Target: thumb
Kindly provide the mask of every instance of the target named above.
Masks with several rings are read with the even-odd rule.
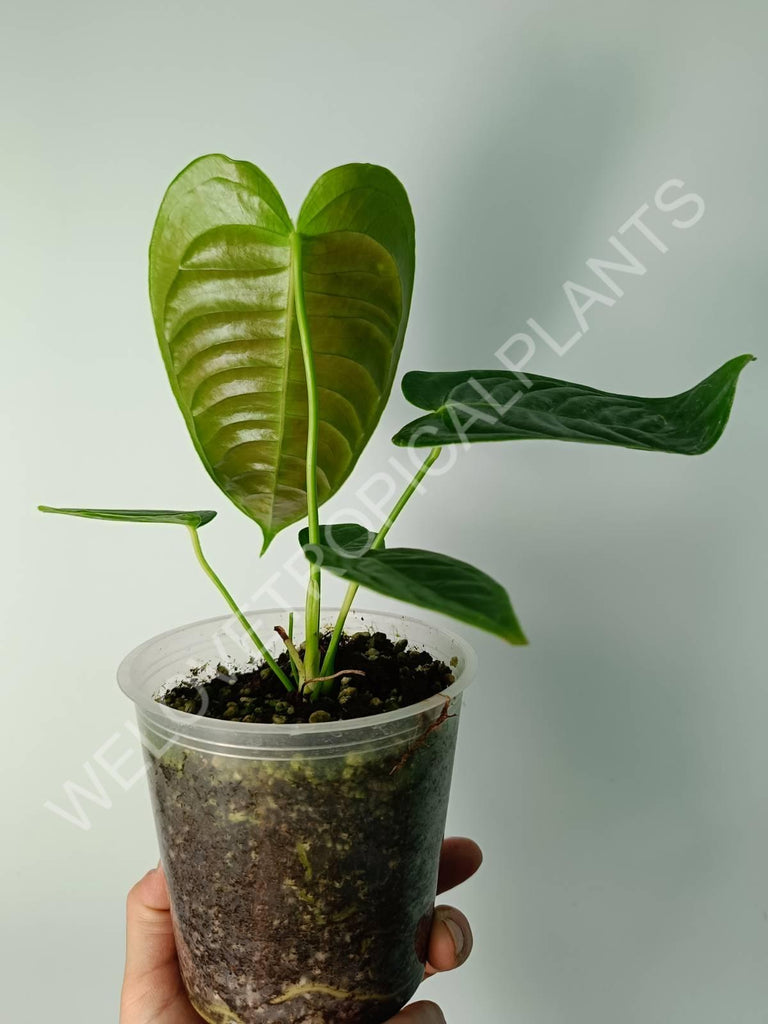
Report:
[[[175,961],[175,946],[170,911],[170,903],[166,881],[162,866],[148,872],[129,892],[127,902],[126,959],[126,979],[134,979]]]

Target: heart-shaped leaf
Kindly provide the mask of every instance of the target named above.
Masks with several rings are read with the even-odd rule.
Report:
[[[613,445],[636,449],[692,455],[704,453],[720,438],[728,419],[739,373],[755,357],[746,354],[732,359],[687,392],[668,398],[646,398],[608,393],[580,385],[546,377],[505,371],[407,372],[402,385],[405,396],[413,405],[431,412],[407,424],[392,439],[400,446],[429,447],[455,443],[531,439],[552,439]]]
[[[184,511],[162,510],[126,510],[104,509],[66,508],[41,505],[37,508],[43,512],[68,515],[92,519],[126,522],[132,522],[172,524],[188,526],[196,529],[210,522],[216,515],[216,511],[206,510]]]
[[[278,531],[306,515],[307,396],[295,307],[296,287],[304,293],[318,387],[318,490],[321,503],[337,491],[351,471],[377,423],[391,389],[409,313],[414,269],[414,224],[406,193],[398,180],[385,168],[364,164],[347,165],[327,172],[312,187],[301,209],[296,230],[276,189],[265,175],[251,164],[214,154],[194,161],[171,184],[161,204],[150,247],[150,293],[155,325],[169,379],[196,448],[208,472],[228,497],[263,528],[265,548]],[[295,275],[297,245],[304,273]]]
[[[495,634],[514,644],[527,643],[504,588],[484,572],[464,562],[442,554],[410,548],[391,548],[387,550],[369,550],[362,555],[346,554],[341,543],[309,545],[308,531],[302,530],[300,539],[308,559],[338,576],[393,598],[447,615]],[[363,538],[360,527],[346,523],[343,529],[350,529],[347,540],[358,545]],[[339,532],[336,539],[343,539],[343,534]],[[340,531],[338,526],[330,529]]]

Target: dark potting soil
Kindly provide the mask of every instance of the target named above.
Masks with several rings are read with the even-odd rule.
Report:
[[[169,882],[180,967],[191,1000],[203,1019],[214,1024],[379,1024],[390,1019],[410,998],[423,978],[458,723],[448,703],[423,712],[401,728],[386,725],[363,744],[351,737],[334,750],[283,757],[239,757],[163,741],[145,724],[144,745],[163,861]],[[352,673],[333,680],[333,691],[316,701],[287,691],[264,665],[200,682],[193,678],[162,695],[163,704],[200,714],[204,696],[206,716],[248,722],[303,722],[310,721],[364,717],[416,703],[447,688],[454,680],[450,667],[381,633],[359,633],[341,640],[335,668]],[[280,655],[279,665],[289,672],[288,654]]]
[[[443,691],[455,681],[451,668],[424,651],[409,647],[405,637],[394,642],[381,632],[359,632],[341,638],[335,660],[336,679],[329,680],[330,692],[311,699],[309,692],[288,691],[266,663],[231,672],[221,665],[212,679],[191,678],[158,695],[158,701],[172,708],[205,717],[251,723],[272,723],[279,724],[328,721],[365,717],[412,705]],[[278,666],[291,678],[292,669],[288,653],[284,650],[277,659]],[[326,633],[320,639],[321,661],[329,642],[330,633]]]
[[[185,984],[198,1013],[213,1024],[379,1024],[388,1020],[410,999],[423,977],[459,718],[440,716],[439,709],[420,724],[427,741],[408,747],[409,738],[389,747],[328,757],[271,761],[216,756],[175,746],[159,757],[148,753],[150,783],[166,873],[171,894],[178,953]],[[442,718],[439,728],[428,729],[435,714]]]

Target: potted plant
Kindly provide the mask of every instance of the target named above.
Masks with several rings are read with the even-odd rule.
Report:
[[[405,189],[387,169],[361,163],[326,172],[309,191],[295,226],[270,180],[252,164],[210,154],[193,162],[171,183],[161,204],[150,246],[150,295],[157,335],[170,383],[202,463],[223,493],[262,528],[264,550],[281,529],[306,520],[298,536],[310,568],[305,608],[243,613],[203,554],[199,533],[216,512],[40,508],[90,518],[186,526],[196,557],[254,647],[250,658],[218,619],[195,623],[150,640],[124,659],[118,680],[137,706],[183,976],[194,1006],[212,1024],[271,1022],[373,1024],[386,1020],[408,1001],[422,977],[463,690],[474,673],[474,654],[460,638],[414,619],[351,610],[359,586],[477,626],[513,644],[527,643],[504,588],[487,574],[454,556],[385,544],[392,526],[445,445],[534,438],[584,442],[690,455],[704,453],[719,439],[728,418],[739,373],[752,356],[733,358],[689,391],[666,399],[618,395],[551,378],[500,370],[407,373],[401,383],[405,397],[423,413],[395,434],[395,444],[426,449],[424,460],[376,534],[355,523],[321,525],[318,510],[346,481],[376,425],[392,388],[408,318],[414,274],[414,224]],[[344,602],[329,620],[320,612],[323,569],[349,582]]]

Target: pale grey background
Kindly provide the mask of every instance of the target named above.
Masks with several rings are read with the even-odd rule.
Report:
[[[200,575],[181,532],[42,519],[35,503],[220,508],[220,520],[206,533],[211,557],[243,601],[294,551],[295,530],[281,535],[260,565],[258,530],[222,499],[198,463],[169,392],[154,341],[145,288],[145,252],[154,214],[166,183],[191,157],[214,149],[259,163],[274,178],[293,211],[318,173],[346,160],[382,161],[402,177],[414,203],[418,235],[418,282],[402,368],[492,367],[497,346],[534,316],[561,340],[574,328],[560,285],[589,279],[584,260],[610,254],[606,240],[666,179],[680,178],[707,202],[704,219],[684,232],[656,210],[647,219],[670,247],[665,256],[635,238],[648,273],[623,280],[627,294],[611,308],[592,307],[589,333],[562,359],[540,344],[531,369],[618,390],[662,394],[684,389],[733,354],[765,351],[766,14],[763,2],[407,2],[52,3],[5,4],[0,35],[0,88],[4,117],[1,203],[3,492],[4,806],[2,950],[3,1016],[15,1022],[114,1021],[121,968],[124,891],[155,860],[156,848],[143,782],[126,793],[98,767],[93,754],[117,732],[111,758],[131,749],[128,707],[114,685],[114,665],[129,648],[154,632],[220,611],[219,598]],[[764,1024],[768,1019],[768,834],[766,724],[765,363],[746,372],[733,419],[720,447],[700,460],[539,442],[474,450],[404,514],[396,539],[464,556],[506,581],[533,645],[522,651],[475,632],[482,677],[467,700],[449,826],[477,837],[488,855],[483,872],[456,897],[475,923],[476,952],[466,970],[428,985],[453,1024]],[[81,831],[42,807],[46,800],[63,803],[64,780],[86,781],[84,761],[104,780],[112,809],[90,806],[91,831]],[[399,393],[337,508],[354,502],[354,488],[393,454],[388,439],[408,413]]]

